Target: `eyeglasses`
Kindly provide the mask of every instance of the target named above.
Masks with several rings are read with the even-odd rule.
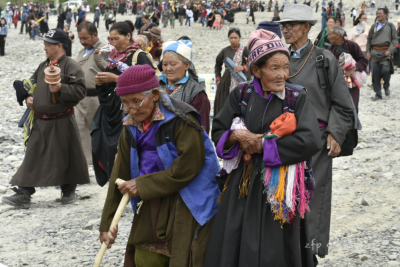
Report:
[[[137,111],[141,107],[145,100],[147,96],[140,102],[142,103],[138,104],[139,101],[136,101],[132,104],[127,105],[127,104],[122,103],[121,106],[120,110],[122,110],[127,113],[129,113],[130,109],[136,110]]]
[[[294,25],[303,24],[305,23],[287,23],[285,24],[279,24],[279,27],[281,31],[286,27],[287,30],[292,30]]]

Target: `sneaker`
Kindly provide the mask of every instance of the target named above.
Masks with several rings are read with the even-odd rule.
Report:
[[[29,209],[31,204],[31,196],[29,192],[25,190],[20,190],[14,187],[14,188],[11,189],[16,193],[14,195],[10,196],[4,196],[2,197],[2,201],[7,204],[13,206],[20,208],[27,209]]]
[[[75,190],[72,190],[68,191],[62,191],[61,200],[61,204],[64,205],[70,204],[74,203],[74,202],[76,198]]]

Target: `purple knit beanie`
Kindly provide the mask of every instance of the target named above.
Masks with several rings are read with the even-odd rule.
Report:
[[[118,78],[118,82],[116,90],[118,96],[132,94],[146,91],[154,88],[159,85],[159,81],[155,74],[155,70],[151,66],[146,64],[147,65],[135,65],[130,67],[121,74]]]

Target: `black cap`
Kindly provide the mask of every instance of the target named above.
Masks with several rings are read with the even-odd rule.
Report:
[[[53,29],[48,31],[43,37],[42,40],[51,43],[56,44],[61,43],[68,44],[69,38],[67,33],[63,30],[56,28],[58,29]]]

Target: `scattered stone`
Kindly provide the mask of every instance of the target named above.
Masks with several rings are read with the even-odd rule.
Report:
[[[365,261],[369,259],[369,256],[367,255],[361,255],[360,257],[361,261]]]
[[[85,225],[83,228],[83,230],[92,230],[93,228],[93,224],[89,224],[91,225]]]
[[[76,256],[72,256],[71,259],[76,259],[77,257]]]
[[[90,199],[91,197],[91,195],[87,193],[80,193],[79,195],[80,199],[84,200],[85,199]]]
[[[377,173],[373,172],[370,174],[370,178],[374,179],[377,178]]]
[[[392,241],[389,243],[395,246],[400,246],[400,241]]]
[[[382,241],[381,245],[384,246],[388,246],[389,245],[389,241],[387,240],[383,240],[385,241]]]
[[[390,255],[388,256],[389,260],[396,260],[397,259],[397,255],[395,254]]]
[[[366,198],[362,198],[361,203],[361,205],[365,206],[369,206],[369,203],[364,199]]]
[[[5,194],[8,188],[4,186],[0,186],[0,194]]]

